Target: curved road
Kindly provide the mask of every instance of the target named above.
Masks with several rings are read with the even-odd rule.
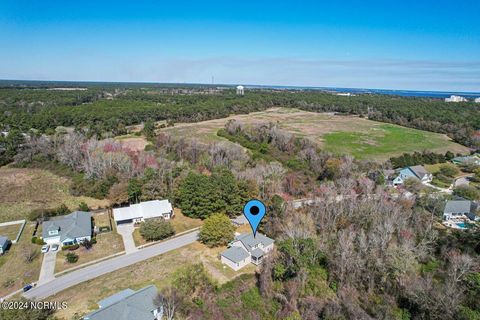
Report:
[[[40,285],[24,293],[23,296],[30,299],[43,299],[48,297],[68,288],[122,268],[153,257],[187,245],[196,241],[198,236],[198,230],[193,232],[150,246],[132,253],[120,256],[94,264],[78,270],[68,273],[46,283]]]

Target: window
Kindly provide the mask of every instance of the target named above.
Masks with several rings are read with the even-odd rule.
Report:
[[[50,230],[49,233],[50,236],[58,235],[58,230]]]

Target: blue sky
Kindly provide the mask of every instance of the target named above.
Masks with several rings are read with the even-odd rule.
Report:
[[[18,79],[170,82],[210,83],[213,75],[216,83],[354,87],[431,90],[480,91],[480,2],[465,0],[340,1],[168,1],[111,1],[1,0],[0,5],[0,79]]]

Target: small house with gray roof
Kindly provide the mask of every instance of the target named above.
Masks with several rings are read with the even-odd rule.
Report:
[[[416,166],[407,167],[402,169],[399,171],[399,175],[393,180],[393,185],[400,185],[404,183],[407,179],[414,179],[418,180],[422,183],[425,184],[431,182],[433,178],[433,175],[427,171],[424,167],[420,165],[416,165]]]
[[[158,292],[156,288],[153,284],[136,291],[129,289],[123,290],[98,302],[99,309],[84,316],[83,320],[160,320],[163,316],[163,308],[155,303]]]
[[[256,265],[260,264],[266,255],[273,250],[274,244],[274,240],[265,236],[264,234],[257,233],[255,237],[252,233],[245,233],[236,236],[234,240],[228,245],[228,249],[221,253],[221,262],[226,265],[227,265],[236,271],[251,263]]]
[[[4,254],[5,252],[8,248],[10,244],[10,242],[8,238],[4,236],[0,236],[0,255]]]
[[[477,207],[473,201],[465,200],[451,200],[446,202],[443,214],[443,219],[446,221],[458,218],[462,218],[469,217],[467,218],[474,221],[477,220],[476,214],[475,214]]]
[[[91,240],[92,232],[92,218],[89,212],[76,211],[67,215],[59,217],[55,217],[47,221],[43,221],[42,232],[42,239],[48,244],[70,245],[80,243],[86,240]]]

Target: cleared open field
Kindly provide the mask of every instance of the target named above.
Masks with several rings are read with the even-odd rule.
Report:
[[[119,291],[129,288],[136,290],[150,284],[155,284],[159,290],[169,286],[172,280],[173,273],[181,267],[196,263],[203,262],[213,277],[223,282],[244,273],[254,273],[254,265],[245,268],[238,272],[225,269],[221,265],[217,258],[217,254],[223,248],[210,249],[197,242],[182,248],[150,259],[83,283],[61,292],[54,296],[49,298],[49,301],[67,301],[69,308],[64,310],[60,310],[54,315],[61,319],[71,319],[76,315],[82,315],[98,308],[96,302]]]
[[[8,238],[10,240],[15,240],[20,229],[22,225],[23,224],[13,224],[15,225],[1,226],[0,227],[0,236],[4,236]]]
[[[252,113],[245,115],[236,115],[225,118],[194,123],[177,124],[173,127],[162,129],[162,131],[171,133],[177,136],[195,137],[205,142],[224,140],[217,136],[216,132],[225,125],[228,120],[235,119],[248,124],[267,122],[273,122],[278,123],[279,127],[300,136],[308,138],[318,143],[323,149],[340,154],[350,154],[361,159],[385,160],[392,156],[399,155],[405,152],[421,151],[426,150],[443,153],[449,150],[455,153],[468,153],[468,148],[455,143],[445,135],[377,122],[354,116],[335,115],[328,113],[317,113],[285,108],[272,108],[265,111]]]
[[[71,181],[66,178],[58,176],[46,170],[38,169],[0,167],[0,222],[23,219],[27,218],[29,212],[34,209],[45,208],[53,208],[65,204],[72,210],[76,209],[81,202],[85,202],[91,208],[103,207],[108,205],[107,200],[99,200],[87,197],[74,197],[69,194],[69,188]]]

